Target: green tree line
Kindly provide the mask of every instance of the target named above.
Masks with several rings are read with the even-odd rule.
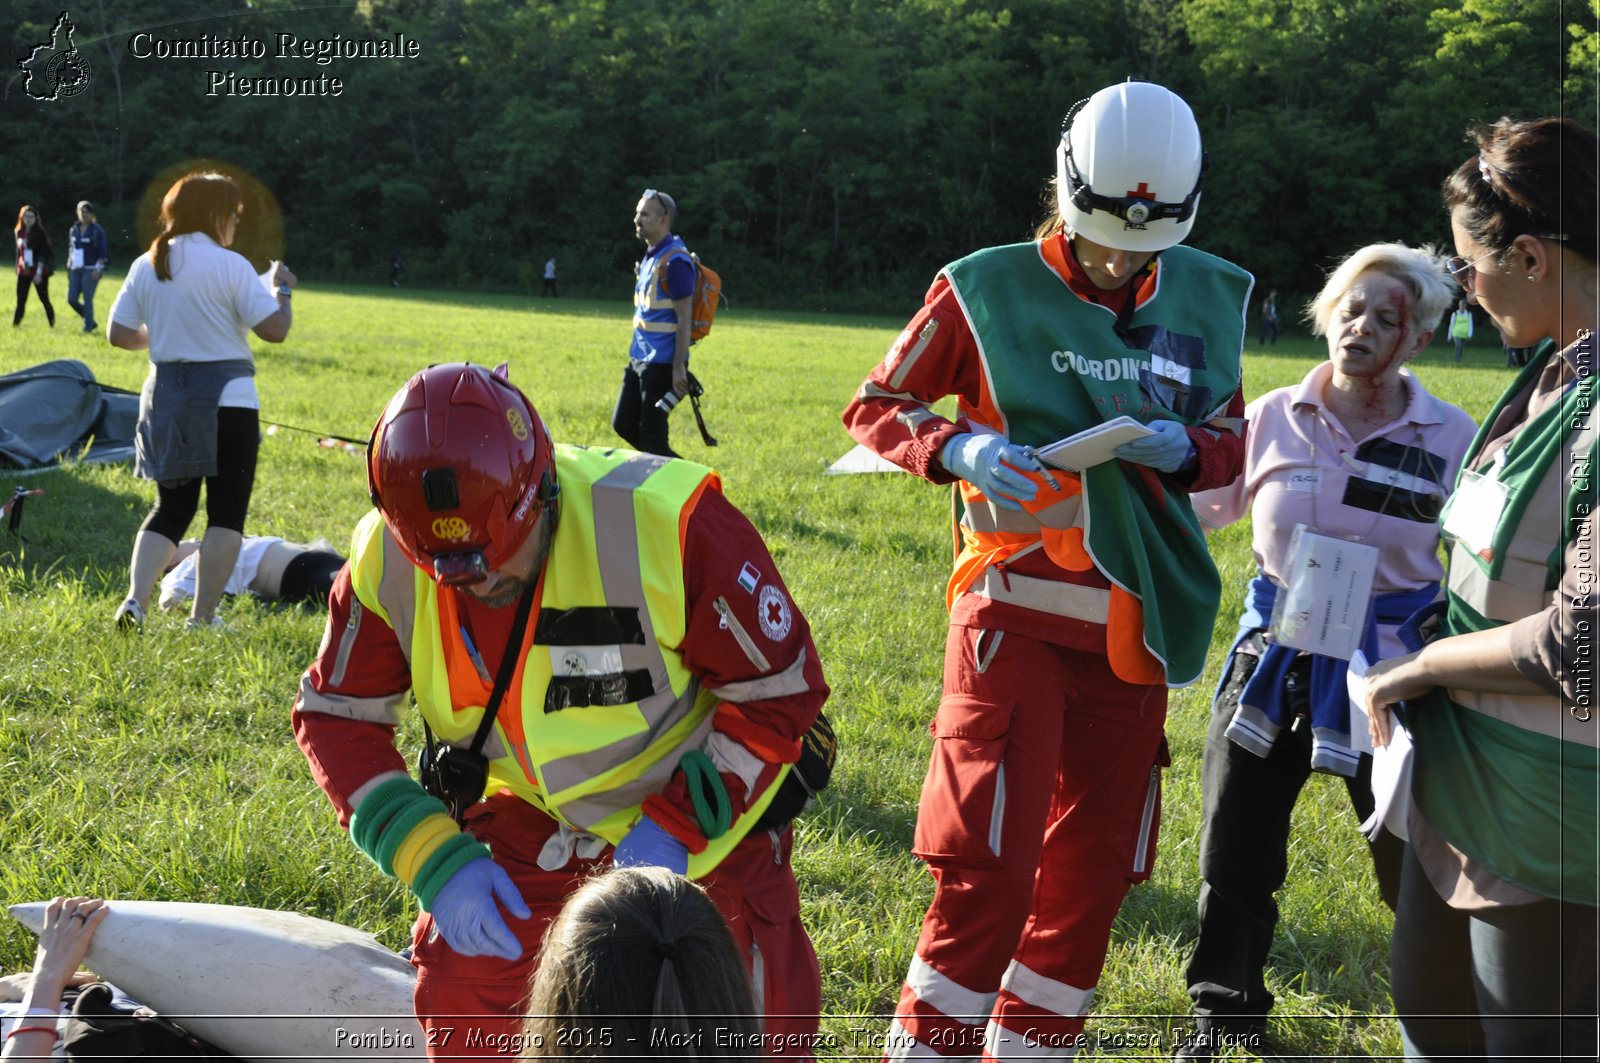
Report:
[[[38,203],[59,238],[79,197],[98,201],[120,265],[147,243],[160,194],[177,173],[203,159],[250,179],[251,196],[239,246],[258,261],[283,254],[304,277],[383,283],[393,251],[405,258],[405,284],[497,290],[536,288],[545,258],[555,256],[566,291],[620,295],[639,252],[630,217],[642,188],[669,190],[682,206],[678,230],[724,277],[731,297],[761,304],[906,311],[942,264],[978,246],[1025,238],[1045,210],[1060,121],[1074,101],[1127,76],[1166,83],[1194,106],[1212,164],[1192,244],[1239,262],[1286,296],[1313,292],[1331,261],[1371,239],[1447,240],[1437,185],[1468,152],[1468,126],[1499,117],[1565,113],[1596,124],[1597,0],[525,0],[77,0],[70,12],[91,79],[83,93],[51,102],[29,98],[13,73],[0,99],[0,179],[10,203]],[[274,55],[275,34],[417,41],[416,58],[311,60]],[[262,39],[264,59],[139,58],[129,44],[141,29],[153,40]],[[341,96],[208,96],[209,70],[250,78],[341,78]],[[11,55],[48,39],[62,0],[16,0]]]

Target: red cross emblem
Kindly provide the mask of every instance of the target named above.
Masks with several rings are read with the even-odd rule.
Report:
[[[1154,201],[1156,197],[1153,192],[1148,189],[1147,182],[1140,182],[1137,189],[1126,191],[1125,196],[1129,198],[1148,200]]]
[[[766,603],[767,623],[775,628],[783,626],[783,610],[781,601],[774,599],[769,599]]]

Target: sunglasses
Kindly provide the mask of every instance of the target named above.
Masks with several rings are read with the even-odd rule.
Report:
[[[1465,292],[1471,293],[1474,289],[1475,278],[1478,272],[1477,264],[1499,253],[1492,251],[1470,262],[1459,256],[1450,257],[1446,262],[1446,267],[1451,276]]]
[[[1454,256],[1447,259],[1445,263],[1448,272],[1464,291],[1471,293],[1476,276],[1480,271],[1476,268],[1478,263],[1499,253],[1491,251],[1470,262],[1459,256]],[[1532,234],[1536,239],[1552,241],[1559,244],[1567,242],[1569,238],[1567,234]]]
[[[648,188],[643,192],[642,199],[647,202],[653,199],[660,204],[664,212],[671,215],[675,210],[675,202],[670,195],[659,191],[653,188]]]

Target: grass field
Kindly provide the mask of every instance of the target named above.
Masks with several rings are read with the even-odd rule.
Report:
[[[294,910],[370,929],[393,948],[404,946],[415,903],[345,838],[291,738],[288,707],[322,631],[320,615],[240,600],[224,607],[229,633],[183,633],[180,618],[155,617],[142,638],[119,637],[109,620],[125,586],[128,546],[155,493],[125,466],[69,468],[23,479],[0,473],[0,494],[23,482],[47,491],[27,504],[26,544],[0,534],[0,900],[9,903],[77,892],[124,898],[208,901]],[[824,977],[825,1028],[843,1057],[867,1057],[897,994],[932,883],[908,852],[939,687],[949,546],[949,493],[906,475],[824,476],[825,468],[852,445],[838,421],[843,405],[915,307],[906,304],[880,319],[749,312],[724,314],[695,359],[716,450],[701,446],[686,408],[674,420],[674,445],[722,472],[728,496],[760,526],[816,636],[834,694],[828,706],[843,752],[827,799],[799,822],[796,871]],[[364,439],[387,398],[410,373],[434,361],[506,361],[560,441],[613,444],[608,418],[622,370],[628,304],[311,287],[297,293],[293,336],[281,347],[256,343],[263,419]],[[1289,881],[1267,979],[1280,1002],[1270,1033],[1274,1056],[1379,1056],[1399,1051],[1386,980],[1388,923],[1339,780],[1316,777],[1298,807]],[[1211,686],[1252,566],[1246,525],[1213,538],[1226,589],[1208,678],[1172,697],[1161,850],[1153,881],[1131,893],[1118,922],[1091,1029],[1096,1054],[1115,1059],[1167,1054],[1135,1047],[1188,1028],[1183,968],[1193,936],[1200,798],[1199,761]],[[343,544],[368,503],[361,460],[295,431],[265,437],[248,531]],[[147,359],[77,334],[77,320],[61,306],[60,328],[47,332],[36,303],[0,353],[0,374],[58,357],[82,358],[105,384],[138,388]],[[1439,341],[1414,366],[1430,389],[1480,419],[1509,378],[1498,346],[1473,347],[1459,368]],[[1288,336],[1270,353],[1246,352],[1248,395],[1296,381],[1325,353],[1320,342]],[[0,969],[21,970],[31,963],[32,936],[0,920]],[[102,318],[121,278],[108,277],[99,292]],[[413,722],[403,736],[409,757],[421,737]]]

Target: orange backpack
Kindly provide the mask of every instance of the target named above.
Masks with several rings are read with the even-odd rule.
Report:
[[[695,253],[683,251],[690,259],[696,270],[696,279],[691,308],[691,344],[703,339],[711,329],[720,304],[726,300],[720,275],[714,270],[704,265]]]

